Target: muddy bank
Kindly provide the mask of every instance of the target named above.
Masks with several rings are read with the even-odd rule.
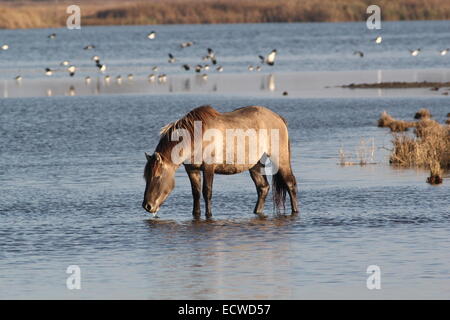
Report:
[[[357,89],[357,88],[366,89],[364,88],[371,89],[375,89],[380,88],[387,89],[391,88],[394,89],[417,88],[429,88],[437,90],[441,88],[450,88],[450,82],[433,82],[423,81],[421,82],[392,82],[370,83],[361,83],[357,84],[353,83],[348,85],[343,85],[340,87],[344,88]]]

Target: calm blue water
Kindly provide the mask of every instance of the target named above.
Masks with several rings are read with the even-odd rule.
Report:
[[[450,233],[449,183],[434,187],[425,183],[428,172],[391,168],[387,159],[391,136],[386,130],[375,127],[378,116],[384,109],[397,118],[410,119],[419,108],[428,107],[438,121],[443,121],[450,108],[448,97],[431,96],[427,98],[366,98],[314,99],[167,94],[163,95],[118,95],[0,99],[0,298],[136,298],[140,299],[321,298],[450,298]],[[271,200],[266,205],[267,219],[256,218],[252,213],[257,194],[248,173],[231,176],[217,176],[214,182],[212,221],[193,221],[191,217],[191,192],[187,176],[181,168],[177,173],[175,189],[161,209],[157,220],[151,218],[141,207],[144,189],[142,175],[145,162],[144,151],[153,152],[161,126],[180,117],[193,108],[206,102],[223,112],[247,105],[265,105],[288,119],[292,146],[293,168],[298,181],[301,213],[298,217],[273,215]],[[0,31],[12,48],[1,55],[2,67],[12,69],[22,61],[30,71],[65,57],[81,61],[93,54],[73,50],[93,41],[110,64],[119,69],[126,65],[161,64],[165,51],[162,44],[145,39],[146,29],[157,29],[159,38],[175,47],[182,40],[198,40],[204,46],[214,45],[232,69],[241,65],[240,58],[277,47],[283,48],[278,67],[282,70],[329,69],[371,68],[345,51],[341,38],[366,41],[362,49],[372,45],[366,42],[374,36],[360,24],[317,24],[226,26],[195,26],[83,28],[79,34],[58,30],[58,34],[74,37],[65,48],[57,51],[39,49],[50,30]],[[404,46],[430,46],[429,55],[419,56],[417,67],[439,67],[433,51],[445,37],[444,22],[384,23],[382,32],[388,53],[375,51],[373,59],[387,68],[406,67],[410,57],[399,50]],[[340,147],[353,154],[362,141],[374,140],[376,165],[343,167],[337,165]],[[81,290],[68,290],[66,269],[70,264],[81,267]],[[381,267],[381,290],[368,290],[366,269],[370,264]],[[314,48],[330,49],[338,53],[319,54],[315,63]],[[14,49],[14,41],[27,45],[30,50]],[[66,40],[58,36],[52,46]],[[397,37],[390,42],[388,34]],[[231,47],[239,46],[241,54]],[[133,50],[126,48],[132,42]]]
[[[206,63],[200,59],[206,54],[206,48],[210,47],[214,49],[217,55],[218,63],[224,67],[224,72],[247,72],[248,65],[256,65],[259,61],[258,54],[264,55],[276,48],[279,52],[275,68],[266,67],[262,71],[345,70],[432,68],[448,68],[450,64],[450,55],[440,56],[437,52],[450,46],[450,21],[418,21],[416,22],[383,22],[381,30],[367,30],[365,23],[305,23],[283,24],[213,25],[204,26],[190,25],[150,26],[84,27],[79,30],[56,29],[16,30],[0,30],[0,42],[9,44],[10,49],[0,53],[1,78],[9,79],[19,74],[26,78],[44,76],[44,68],[61,69],[54,75],[68,77],[68,73],[59,66],[62,61],[68,60],[79,68],[78,75],[97,75],[97,70],[90,58],[95,54],[99,55],[103,63],[107,65],[106,73],[112,75],[132,73],[145,76],[152,72],[151,68],[155,65],[159,66],[159,71],[171,74],[184,72],[180,66],[185,63],[193,65]],[[422,53],[417,57],[411,57],[408,49],[422,48]],[[186,41],[196,41],[193,47],[181,49],[180,44]],[[178,59],[176,64],[168,64],[168,53],[172,53]],[[150,41],[146,36],[152,29],[158,33],[156,39]],[[382,35],[384,40],[379,46],[372,41],[378,35]],[[362,50],[365,54],[364,59],[353,55],[354,50]],[[82,50],[88,44],[96,45],[95,50]],[[48,39],[47,35],[54,32],[58,35],[55,40]]]

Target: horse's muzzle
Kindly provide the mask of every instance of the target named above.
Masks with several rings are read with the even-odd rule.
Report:
[[[158,207],[154,207],[154,206],[152,207],[149,203],[143,202],[142,206],[143,206],[144,209],[148,212],[153,214],[157,212],[158,211]]]

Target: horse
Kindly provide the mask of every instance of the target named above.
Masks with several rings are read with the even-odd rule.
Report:
[[[262,106],[251,106],[239,108],[229,112],[221,113],[208,105],[195,108],[180,119],[168,124],[161,129],[159,142],[152,154],[144,153],[147,160],[144,171],[144,177],[146,184],[142,207],[155,216],[163,203],[175,187],[175,171],[183,164],[189,178],[192,190],[194,219],[201,216],[200,199],[202,192],[205,204],[205,218],[212,217],[211,203],[213,180],[215,174],[227,175],[240,173],[248,170],[257,190],[257,201],[253,213],[263,215],[265,201],[269,191],[268,175],[272,174],[272,189],[274,204],[278,212],[285,209],[286,193],[289,193],[292,216],[299,212],[297,201],[297,183],[291,167],[291,159],[290,144],[286,120],[276,113]]]

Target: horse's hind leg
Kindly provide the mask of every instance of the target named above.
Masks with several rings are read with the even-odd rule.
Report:
[[[262,214],[264,210],[264,206],[266,197],[269,191],[269,184],[266,175],[263,175],[261,172],[262,167],[260,165],[256,165],[249,170],[252,179],[255,184],[257,190],[258,198],[254,211],[255,214]]]
[[[187,170],[187,173],[189,177],[191,184],[193,199],[193,211],[192,213],[194,217],[200,217],[201,211],[200,207],[201,185],[201,175],[199,170]]]
[[[298,210],[297,189],[297,185],[295,176],[294,176],[290,167],[286,167],[288,168],[279,168],[278,173],[276,174],[280,174],[283,180],[288,192],[290,199],[292,214],[296,214],[300,211]]]

